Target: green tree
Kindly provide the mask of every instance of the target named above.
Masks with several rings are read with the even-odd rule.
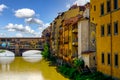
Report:
[[[77,57],[73,62],[74,67],[77,68],[79,72],[82,72],[82,68],[83,69],[85,64],[83,59],[79,58],[81,59],[77,59]]]
[[[47,43],[44,44],[44,49],[41,54],[42,54],[42,56],[46,59],[48,59],[50,56],[49,48]]]

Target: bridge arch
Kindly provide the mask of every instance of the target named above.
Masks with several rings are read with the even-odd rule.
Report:
[[[39,50],[29,50],[22,53],[22,55],[23,59],[28,62],[37,62],[41,60],[42,58],[41,51]]]
[[[3,52],[3,54],[0,54],[0,56],[7,56],[5,57],[9,56],[11,57],[15,56],[15,55],[14,51],[2,49],[0,51],[2,50]]]
[[[41,54],[42,51],[38,50],[27,50],[23,52],[22,51],[22,56],[30,56],[36,54]]]

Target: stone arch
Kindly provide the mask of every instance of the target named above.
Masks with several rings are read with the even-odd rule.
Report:
[[[15,56],[15,55],[14,51],[3,49],[0,49],[5,51],[3,55],[2,53],[0,56]]]
[[[37,62],[41,60],[42,60],[42,55],[40,53],[42,52],[39,50],[29,50],[27,51],[26,51],[22,53],[22,57],[25,61],[30,62]]]
[[[35,54],[39,54],[43,51],[39,50],[27,50],[22,52],[22,56],[27,56]]]

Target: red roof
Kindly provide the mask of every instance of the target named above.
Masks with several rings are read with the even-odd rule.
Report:
[[[72,24],[73,25],[77,23],[79,19],[81,19],[83,16],[79,14],[80,15],[78,15],[74,17],[68,18],[70,19],[65,20],[65,25],[69,25]]]

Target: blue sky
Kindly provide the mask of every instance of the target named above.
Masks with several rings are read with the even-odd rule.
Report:
[[[62,12],[68,10],[69,7],[74,4],[83,5],[90,0],[0,0],[0,37],[40,37],[41,35],[42,30],[46,28],[46,27],[50,25],[48,24],[52,22],[59,12]]]

